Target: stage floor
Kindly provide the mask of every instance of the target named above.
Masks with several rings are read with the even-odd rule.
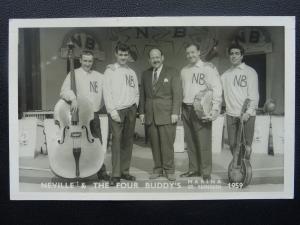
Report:
[[[180,153],[175,153],[175,173],[177,178],[175,182],[170,182],[164,177],[154,180],[148,180],[149,176],[152,170],[153,164],[152,156],[150,147],[146,145],[141,141],[134,144],[130,173],[138,178],[135,183],[122,181],[122,185],[115,187],[103,188],[108,186],[107,182],[99,182],[96,175],[84,180],[85,188],[79,186],[74,188],[52,186],[53,184],[66,183],[66,180],[61,179],[54,176],[50,169],[47,155],[43,155],[39,154],[36,158],[32,159],[26,158],[20,158],[19,164],[20,166],[19,186],[20,192],[96,192],[139,192],[143,191],[152,192],[162,191],[171,192],[230,192],[234,191],[251,192],[278,192],[283,191],[284,172],[283,167],[283,155],[279,154],[272,156],[265,154],[252,154],[251,159],[251,163],[253,170],[253,177],[251,183],[248,187],[241,189],[229,188],[228,183],[227,168],[232,156],[226,144],[220,154],[213,154],[213,162],[212,181],[209,183],[204,183],[200,177],[190,178],[179,178],[180,174],[187,171],[188,167],[188,157],[186,152]],[[108,172],[111,170],[111,154],[109,150],[107,151],[105,162]],[[45,188],[45,185],[49,187],[49,183],[52,188]]]

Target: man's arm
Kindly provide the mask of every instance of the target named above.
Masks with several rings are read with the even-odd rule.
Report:
[[[213,64],[210,63],[206,65],[209,67],[207,68],[206,73],[208,77],[206,81],[209,88],[212,89],[212,109],[210,115],[206,118],[204,118],[204,121],[214,121],[219,116],[221,109],[220,111],[220,107],[222,102],[222,85],[220,76],[217,70]]]
[[[99,75],[101,76],[100,80],[99,84],[100,82],[100,86],[99,89],[101,93],[101,99],[99,99],[100,103],[99,106],[100,104],[100,108],[99,112],[104,105],[104,100],[103,91],[104,75]]]
[[[182,102],[182,98],[183,94],[181,81],[180,76],[177,70],[174,69],[172,72],[173,72],[172,83],[172,115],[179,115],[180,111],[180,107]]]
[[[144,72],[141,77],[140,95],[139,109],[139,113],[141,114],[145,114],[145,103],[146,99],[145,86],[145,73],[147,72]]]
[[[71,112],[76,112],[78,108],[77,99],[76,101],[76,96],[72,90],[71,91],[70,78],[70,74],[68,74],[62,86],[60,94],[60,97],[66,101],[67,102],[71,104]]]
[[[212,104],[212,110],[214,110],[220,112],[220,108],[222,101],[222,88],[221,79],[219,73],[215,67],[211,72],[211,82],[210,82],[213,93]]]
[[[112,74],[110,70],[111,69],[107,69],[104,74],[103,85],[103,95],[106,108],[108,113],[110,114],[115,108],[112,93],[112,83],[111,78]]]
[[[117,122],[121,122],[119,115],[116,109],[115,108],[112,91],[112,82],[111,80],[112,74],[110,69],[107,69],[104,74],[103,91],[103,95],[105,104],[107,111],[111,116],[113,120]]]
[[[141,80],[140,92],[139,105],[139,116],[141,120],[142,123],[146,122],[145,121],[145,93],[144,79],[145,73],[146,72],[142,73]]]
[[[249,106],[246,112],[247,113],[251,115],[254,115],[255,113],[255,111],[258,106],[259,99],[258,82],[258,76],[255,70],[253,69],[249,75],[248,78],[248,97],[250,100]]]
[[[139,88],[139,84],[136,73],[134,73],[135,85],[136,83],[135,90],[135,102],[138,108],[139,104],[140,93]]]
[[[74,93],[71,89],[70,78],[70,74],[68,74],[64,81],[62,86],[61,88],[60,97],[66,101],[69,102],[70,102],[77,98],[76,97]]]

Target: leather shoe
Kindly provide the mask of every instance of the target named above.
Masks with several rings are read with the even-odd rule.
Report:
[[[175,181],[176,179],[175,174],[167,174],[167,179],[170,181]]]
[[[188,172],[181,174],[180,177],[194,177],[199,176],[199,173],[198,172],[188,171]]]
[[[110,180],[110,176],[105,172],[99,172],[98,171],[97,176],[99,180],[109,181]]]
[[[209,175],[203,175],[203,180],[206,181],[210,181],[211,180],[211,176]]]
[[[137,179],[135,177],[129,174],[122,174],[121,177],[121,179],[124,179],[130,181],[134,181]]]
[[[158,173],[154,173],[150,175],[149,179],[156,179],[161,176],[163,175]]]
[[[109,181],[109,186],[116,186],[117,183],[120,182],[120,178],[118,177],[111,177]]]

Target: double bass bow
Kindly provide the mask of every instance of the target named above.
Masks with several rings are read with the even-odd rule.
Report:
[[[60,177],[67,178],[84,178],[96,174],[100,169],[103,163],[106,149],[102,144],[100,139],[93,136],[90,126],[91,122],[94,118],[93,106],[90,100],[83,96],[78,95],[76,85],[76,80],[74,68],[74,46],[71,41],[68,45],[68,57],[70,68],[70,77],[71,89],[75,94],[78,105],[78,109],[71,112],[70,102],[60,99],[55,106],[54,113],[55,124],[59,126],[59,137],[52,150],[49,149],[49,156],[50,166],[53,173]]]
[[[244,122],[242,118],[248,107],[250,100],[246,99],[243,104],[243,106],[241,112],[240,119],[239,117],[240,123],[239,128],[237,136],[237,142],[236,147],[233,153],[233,158],[228,167],[228,171],[229,183],[234,183],[238,185],[240,187],[245,187],[250,184],[252,177],[252,168],[250,162],[250,158],[252,150],[251,147],[246,144],[244,129]]]

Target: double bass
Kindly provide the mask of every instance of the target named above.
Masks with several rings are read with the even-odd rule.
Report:
[[[244,131],[244,122],[242,119],[243,114],[245,113],[248,107],[250,100],[246,99],[243,104],[240,117],[240,123],[238,132],[237,137],[237,143],[236,148],[233,153],[233,154],[237,154],[237,162],[234,162],[234,158],[233,158],[228,167],[228,171],[229,183],[233,184],[234,183],[243,188],[250,184],[252,177],[252,168],[250,162],[250,158],[252,150],[251,147],[246,144],[245,136]]]
[[[70,77],[71,89],[74,93],[76,97],[78,105],[77,111],[71,112],[70,102],[60,99],[55,106],[54,115],[55,124],[59,126],[59,137],[53,149],[49,153],[50,166],[53,173],[59,177],[68,178],[83,178],[91,176],[97,173],[100,169],[103,163],[106,149],[102,144],[101,138],[96,138],[93,134],[90,127],[91,122],[94,118],[94,113],[92,104],[88,99],[83,96],[78,95],[76,85],[74,66],[74,45],[70,42],[68,45],[68,57],[70,68]]]

